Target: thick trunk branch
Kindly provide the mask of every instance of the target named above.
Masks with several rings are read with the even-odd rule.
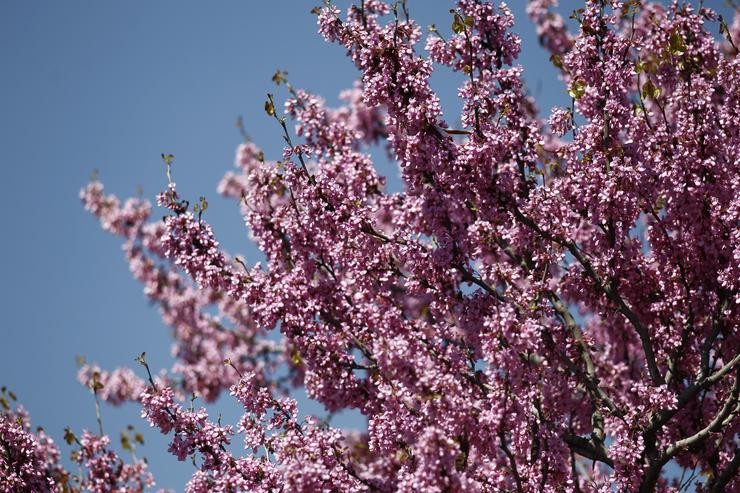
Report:
[[[687,448],[694,446],[699,445],[704,441],[713,433],[717,432],[722,429],[725,424],[726,420],[731,419],[739,412],[738,407],[738,396],[740,393],[740,370],[738,370],[733,388],[722,407],[715,417],[705,427],[698,431],[693,435],[683,439],[679,440],[667,448],[664,453],[657,455],[651,459],[640,487],[639,493],[652,493],[654,490],[662,469],[664,465],[676,455]]]
[[[721,430],[725,420],[738,414],[738,394],[740,394],[740,370],[736,376],[735,383],[729,397],[726,400],[723,406],[715,417],[708,425],[691,436],[678,441],[667,449],[664,455],[665,461],[669,460],[682,450],[694,445],[701,443],[713,433]]]
[[[690,402],[698,393],[714,384],[740,364],[740,353],[718,370],[708,376],[699,378],[695,383],[688,387],[679,395],[676,407],[672,409],[661,411],[654,416],[650,424],[646,430],[647,433],[654,433]]]
[[[573,452],[577,454],[592,460],[602,462],[613,468],[614,468],[614,463],[612,459],[608,457],[607,451],[603,444],[599,447],[595,445],[592,441],[586,438],[570,434],[564,435],[564,440]]]

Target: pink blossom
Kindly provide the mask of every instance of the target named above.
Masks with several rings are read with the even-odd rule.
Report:
[[[460,0],[450,13],[451,32],[432,31],[421,49],[422,30],[400,4],[366,1],[342,11],[330,4],[318,9],[318,29],[325,40],[342,45],[361,76],[336,109],[322,98],[293,86],[278,118],[287,145],[275,161],[250,142],[238,147],[233,171],[224,176],[218,192],[237,201],[250,236],[265,255],[265,265],[249,265],[223,251],[201,207],[194,214],[171,180],[156,200],[168,216],[150,221],[150,205],[138,199],[122,203],[94,181],[80,195],[105,230],[122,237],[131,270],[174,333],[172,376],[137,380],[129,372],[83,368],[81,380],[100,379],[100,395],[114,403],[138,397],[144,420],[171,437],[170,450],[179,460],[194,458],[197,467],[187,491],[573,491],[675,491],[679,486],[666,464],[705,474],[697,491],[737,490],[738,325],[740,321],[739,150],[737,19],[722,28],[724,41],[713,36],[719,16],[704,6],[700,12],[684,2],[662,3],[587,0],[566,24],[552,0],[529,1],[527,11],[559,71],[572,109],[555,108],[545,122],[528,92],[512,13],[505,4]],[[330,412],[355,410],[367,418],[367,430],[345,431],[301,414],[290,392],[299,387]],[[233,427],[211,418],[206,409],[182,406],[183,395],[196,392],[211,403],[227,388],[242,413]],[[460,115],[445,115],[429,80],[439,64],[459,74]],[[399,167],[404,191],[390,194],[366,147],[381,142]],[[86,448],[98,447],[93,477],[105,477],[107,443],[86,436]],[[43,465],[29,455],[31,478],[46,478]],[[32,444],[35,437],[18,433],[17,441]]]

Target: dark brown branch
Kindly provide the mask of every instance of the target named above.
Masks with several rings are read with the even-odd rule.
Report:
[[[736,376],[735,383],[729,397],[726,400],[719,412],[709,424],[691,436],[678,441],[667,449],[663,457],[665,461],[669,460],[679,452],[691,446],[701,443],[713,433],[720,430],[730,416],[735,416],[738,412],[738,396],[740,393],[740,371],[738,371]]]
[[[467,270],[464,266],[460,265],[454,266],[462,275],[464,280],[468,282],[472,283],[480,287],[490,294],[499,301],[504,302],[509,301],[495,289],[490,286],[483,280]]]
[[[588,347],[583,338],[583,333],[567,307],[554,291],[547,291],[545,294],[558,315],[560,316],[568,331],[576,342],[582,360],[586,369],[585,384],[593,405],[592,418],[593,436],[591,441],[587,441],[592,452],[608,459],[604,442],[606,434],[604,428],[604,420],[600,408],[605,405],[614,415],[621,416],[625,413],[620,411],[599,385],[599,381],[596,373],[595,366]],[[509,246],[496,237],[497,243],[509,257],[520,265],[528,274],[532,270],[530,262],[520,256]]]
[[[525,216],[515,205],[512,209],[515,219],[535,232],[545,239],[553,242],[567,249],[584,269],[585,273],[590,277],[597,287],[601,291],[615,304],[618,310],[633,326],[637,332],[642,344],[647,366],[653,383],[657,385],[663,384],[664,380],[657,365],[648,330],[630,307],[625,302],[610,282],[605,281],[596,271],[574,242],[556,236],[542,229],[531,219]]]
[[[575,435],[568,434],[564,436],[564,440],[572,451],[577,454],[592,460],[602,462],[613,468],[614,464],[612,460],[607,455],[605,447],[596,447],[589,439]]]
[[[720,300],[717,305],[717,309],[713,324],[712,331],[703,342],[701,350],[701,375],[704,376],[708,375],[710,370],[709,357],[711,349],[722,328],[721,317],[727,306],[729,299],[725,293],[721,293]]]
[[[740,370],[738,370],[736,376],[734,385],[732,390],[722,407],[715,417],[703,428],[691,436],[677,441],[666,449],[664,453],[651,457],[649,466],[646,471],[639,489],[639,493],[649,493],[653,492],[663,466],[676,455],[687,448],[694,446],[699,445],[708,438],[711,434],[721,430],[723,426],[726,426],[726,421],[738,413],[738,394],[740,394]]]
[[[740,364],[740,353],[718,370],[707,377],[698,379],[695,383],[688,387],[679,395],[677,404],[673,409],[661,411],[654,416],[650,424],[646,430],[646,433],[654,433],[666,423],[700,392],[714,384]]]
[[[727,484],[734,478],[735,478],[740,468],[740,451],[736,449],[734,458],[722,472],[718,477],[717,475],[712,483],[711,481],[711,488],[710,493],[722,493],[726,491]]]

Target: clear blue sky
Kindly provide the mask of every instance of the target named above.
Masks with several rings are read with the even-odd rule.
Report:
[[[75,355],[81,354],[107,368],[134,364],[133,357],[145,349],[154,369],[171,366],[169,333],[129,273],[120,248],[120,240],[104,233],[79,204],[78,192],[95,168],[108,189],[122,196],[134,195],[139,185],[150,199],[165,185],[165,174],[159,155],[164,151],[176,155],[173,171],[180,191],[191,198],[206,194],[211,204],[206,215],[226,249],[255,261],[259,256],[247,239],[236,204],[216,197],[215,188],[221,176],[232,167],[234,151],[241,138],[233,123],[243,114],[248,133],[271,157],[280,155],[281,131],[262,111],[266,92],[276,91],[269,79],[277,68],[288,69],[291,82],[335,101],[339,91],[350,86],[357,73],[340,47],[325,43],[316,32],[315,18],[308,11],[321,1],[107,1],[46,1],[0,2],[0,147],[2,220],[0,306],[4,315],[0,330],[0,383],[13,389],[31,413],[33,425],[42,425],[60,442],[64,427],[95,429],[93,397],[75,381]],[[139,453],[148,457],[159,486],[181,490],[194,469],[188,462],[180,463],[166,452],[166,440],[140,420],[138,406],[103,407],[105,429],[116,441],[119,430],[130,422],[146,432],[147,445]],[[512,2],[525,49],[522,61],[529,86],[546,116],[552,104],[566,104],[557,78],[523,13],[524,0]],[[410,13],[424,26],[435,22],[445,34],[450,30],[449,2],[409,0]],[[455,89],[462,79],[442,74],[433,78],[448,111],[456,110]],[[236,405],[229,402],[217,407],[228,417],[235,417]],[[339,424],[362,426],[358,419],[349,417]],[[563,1],[568,11],[578,2]],[[447,113],[449,122],[457,121],[455,113]]]

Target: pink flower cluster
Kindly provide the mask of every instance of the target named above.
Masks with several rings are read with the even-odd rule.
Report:
[[[33,491],[42,493],[62,491],[59,485],[66,474],[59,464],[60,452],[52,439],[40,427],[35,434],[31,431],[27,413],[22,406],[11,407],[6,396],[5,387],[0,400],[1,405],[0,412],[0,491],[6,492],[23,491]]]
[[[96,391],[101,399],[115,405],[119,405],[128,401],[138,401],[141,393],[145,390],[146,386],[143,380],[137,376],[133,370],[125,367],[116,369],[110,372],[105,371],[94,365],[85,364],[78,370],[78,381],[85,386],[91,388],[98,386]]]
[[[70,429],[66,430],[65,439],[69,445],[74,443],[79,447],[71,453],[72,460],[80,466],[80,475],[73,475],[60,464],[61,453],[54,441],[39,427],[35,432],[31,431],[28,415],[21,405],[12,406],[15,395],[3,387],[0,396],[0,492],[14,492],[63,493],[69,492],[116,493],[139,493],[155,484],[144,460],[134,459],[132,463],[126,463],[110,447],[110,439],[107,435],[97,436],[85,430],[79,440]]]
[[[222,251],[202,206],[193,213],[172,182],[157,200],[169,216],[149,222],[150,206],[140,199],[121,203],[95,182],[82,191],[83,202],[107,230],[123,238],[130,268],[173,331],[176,366],[147,385],[126,371],[83,367],[81,380],[99,379],[99,396],[115,404],[131,398],[141,400],[145,420],[173,438],[169,450],[180,460],[194,456],[197,468],[187,491],[529,491],[666,492],[693,487],[702,492],[738,491],[737,435],[739,431],[740,357],[740,63],[737,52],[739,15],[729,24],[706,6],[611,0],[586,0],[567,25],[551,0],[530,0],[527,9],[571,99],[571,109],[555,108],[545,120],[528,94],[517,58],[522,48],[509,7],[476,0],[459,0],[450,13],[451,32],[435,27],[421,49],[422,30],[408,15],[405,4],[367,0],[342,11],[329,3],[317,11],[320,34],[345,48],[361,77],[340,108],[329,108],[322,98],[291,86],[281,115],[271,95],[267,111],[288,144],[278,161],[272,161],[251,141],[238,146],[235,168],[220,182],[219,193],[237,200],[247,228],[268,261],[251,267]],[[355,409],[368,419],[363,434],[337,429],[312,417],[301,419],[289,391],[300,386],[330,412]],[[244,411],[234,427],[212,422],[205,409],[183,409],[180,396],[192,393],[214,400],[227,389]],[[459,73],[462,113],[446,118],[429,80],[435,68]],[[387,193],[369,148],[381,143],[400,167],[403,193]],[[30,454],[28,482],[49,477],[44,461]],[[35,440],[19,431],[13,440]]]
[[[136,461],[132,464],[127,464],[118,457],[117,453],[110,449],[110,439],[106,436],[97,436],[85,431],[79,441],[80,449],[75,456],[77,462],[86,470],[86,476],[80,484],[80,489],[94,493],[108,493],[112,492],[127,493],[141,492],[146,488],[154,486],[153,476],[147,471],[146,461],[140,460]]]

